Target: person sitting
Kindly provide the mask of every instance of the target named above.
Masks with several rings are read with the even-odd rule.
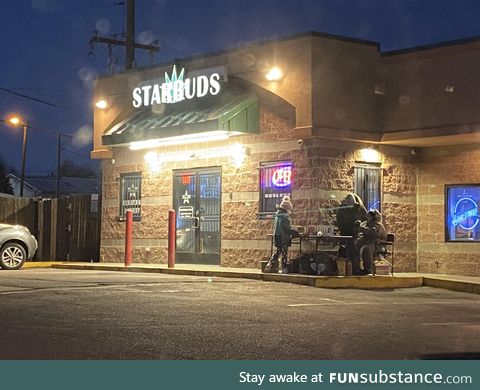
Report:
[[[287,274],[287,265],[288,249],[291,244],[292,234],[291,223],[291,219],[290,215],[292,211],[293,206],[289,196],[284,196],[275,216],[274,227],[274,243],[276,248],[269,261],[265,267],[264,272],[269,273],[277,273],[279,264],[278,261],[281,257],[282,267],[282,272]]]
[[[352,264],[352,274],[372,274],[373,270],[373,264],[377,241],[386,239],[386,230],[382,222],[382,216],[378,210],[374,209],[367,212],[367,220],[363,222],[357,221],[358,232],[355,242],[355,255]],[[360,269],[360,258],[363,262],[363,273]]]

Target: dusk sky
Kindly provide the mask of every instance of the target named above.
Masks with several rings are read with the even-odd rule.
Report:
[[[141,66],[235,46],[244,43],[286,36],[311,30],[371,40],[380,42],[382,51],[386,51],[480,35],[480,1],[476,0],[221,0],[137,0],[136,13],[136,40],[146,44],[157,38],[161,48],[152,60],[149,55],[136,51],[137,64]],[[90,144],[87,136],[91,135],[92,117],[91,100],[94,77],[107,72],[107,47],[98,44],[91,56],[88,42],[95,28],[104,36],[124,31],[124,7],[117,0],[0,0],[1,19],[0,30],[2,53],[0,64],[0,88],[5,88],[53,103],[54,107],[18,97],[0,90],[0,117],[4,118],[11,112],[18,112],[33,126],[79,135],[83,142],[65,142],[63,156],[80,164],[89,163]],[[56,168],[56,138],[48,133],[31,130],[28,146],[27,174],[46,174]],[[20,165],[22,135],[20,130],[0,124],[0,156],[8,164],[18,169]],[[124,50],[118,47],[113,54],[118,60],[118,69],[123,68]]]

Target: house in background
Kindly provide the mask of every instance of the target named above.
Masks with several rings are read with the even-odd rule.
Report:
[[[43,197],[45,198],[56,197],[57,189],[57,176],[31,176],[25,177],[24,184],[24,197]],[[66,177],[61,177],[60,184],[60,195],[71,195],[94,194],[98,194],[100,191],[100,178],[94,178]],[[15,196],[20,196],[21,179],[12,174],[6,176]]]

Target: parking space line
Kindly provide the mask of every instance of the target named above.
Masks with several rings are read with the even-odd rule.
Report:
[[[476,322],[468,322],[464,323],[460,322],[443,322],[441,323],[421,323],[418,325],[427,326],[473,326],[471,325],[475,326],[480,327],[480,323]]]
[[[326,302],[318,303],[308,303],[288,304],[285,306],[290,307],[297,307],[320,306],[324,306],[336,304],[351,305],[384,305],[385,303],[380,301],[378,302],[362,302],[344,301],[340,301],[329,299],[323,298],[319,298],[319,300],[323,300]],[[430,302],[389,302],[389,305],[409,306],[422,305],[458,305],[457,301],[448,302],[444,301],[432,301]]]

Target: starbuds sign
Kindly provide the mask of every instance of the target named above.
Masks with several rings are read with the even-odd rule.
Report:
[[[149,106],[159,104],[170,104],[202,97],[209,95],[217,95],[221,89],[221,75],[219,71],[207,72],[190,77],[185,78],[185,70],[183,67],[178,74],[175,64],[170,75],[166,72],[163,82],[157,83],[153,82],[134,88],[132,92],[132,105],[136,108]]]

